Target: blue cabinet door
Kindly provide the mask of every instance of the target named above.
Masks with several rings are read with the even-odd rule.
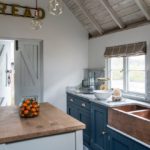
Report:
[[[93,150],[106,150],[107,136],[106,125],[107,127],[107,108],[100,105],[96,104],[93,103],[91,107],[92,108],[91,113],[92,111],[91,121],[92,119],[92,133],[91,146]]]
[[[78,111],[79,113],[78,109],[78,105],[77,107],[76,105],[69,102],[67,104],[67,113],[71,116],[79,120],[80,118]]]
[[[90,111],[86,110],[82,108],[82,110],[80,107],[79,111],[80,117],[80,121],[84,123],[86,125],[86,129],[83,130],[83,133],[84,145],[88,147],[90,146],[91,131],[91,116]]]
[[[117,132],[110,129],[109,130],[109,138],[110,136],[109,141],[109,145],[108,150],[134,150],[134,141],[123,135]]]
[[[91,131],[91,118],[90,103],[88,103],[82,99],[79,98],[81,97],[74,96],[70,94],[67,94],[67,113],[73,117],[84,123],[86,125],[86,129],[83,130],[83,140],[84,146],[85,144],[88,148],[90,147]]]
[[[145,146],[138,143],[135,143],[134,146],[134,150],[150,150],[150,146],[148,147]]]

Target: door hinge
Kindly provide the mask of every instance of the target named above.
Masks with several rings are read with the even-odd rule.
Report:
[[[14,41],[17,43],[15,43],[16,49],[17,52],[19,50],[18,41],[18,40]]]

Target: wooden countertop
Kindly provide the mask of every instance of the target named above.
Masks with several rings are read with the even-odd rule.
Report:
[[[39,137],[48,136],[64,133],[73,132],[77,130],[80,130],[85,129],[85,125],[82,123],[71,117],[62,111],[52,105],[48,103],[43,103],[41,104],[40,105],[40,114],[38,117],[32,118],[20,118],[18,111],[18,108],[14,106],[6,107],[1,107],[0,110],[0,144],[5,143],[13,142],[30,139]]]

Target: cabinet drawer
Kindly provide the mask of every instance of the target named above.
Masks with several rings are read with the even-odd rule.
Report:
[[[67,96],[67,100],[68,102],[76,104],[81,107],[89,110],[90,108],[90,104],[89,100],[87,100],[83,98],[69,94]]]
[[[75,98],[71,97],[68,97],[68,101],[74,103],[75,103]]]
[[[67,97],[67,101],[73,104],[78,104],[79,103],[76,97],[72,95],[68,94]]]
[[[90,110],[90,101],[89,103],[87,99],[87,101],[83,99],[80,99],[79,102],[80,107]]]

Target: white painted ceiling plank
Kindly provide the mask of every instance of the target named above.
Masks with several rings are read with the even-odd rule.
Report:
[[[113,9],[107,0],[99,0],[101,3],[106,9],[111,16],[112,18],[115,22],[120,28],[124,28],[125,26],[125,25],[122,21],[118,16],[117,14]]]
[[[103,29],[101,27],[95,20],[88,12],[84,7],[79,0],[74,0],[75,4],[76,3],[83,13],[88,19],[95,28],[99,33],[101,36],[104,32]]]
[[[140,8],[142,12],[145,16],[147,19],[148,20],[150,20],[150,10],[149,9],[143,0],[135,0],[135,2],[139,8]]]

